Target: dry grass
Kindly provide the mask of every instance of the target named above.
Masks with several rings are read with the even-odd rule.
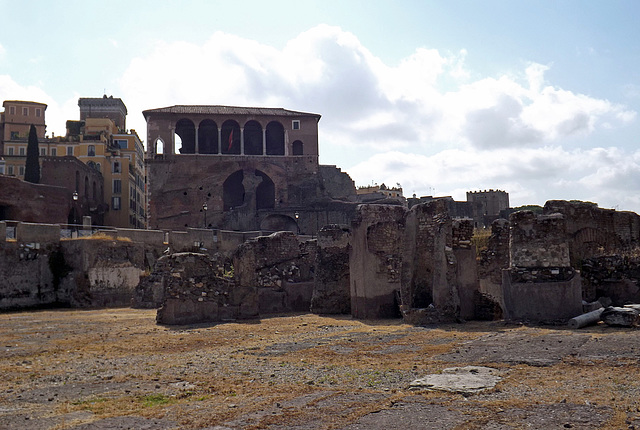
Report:
[[[155,311],[126,309],[86,311],[47,311],[0,314],[0,345],[4,346],[0,361],[0,404],[9,411],[14,403],[25,413],[54,417],[86,411],[85,423],[108,417],[132,415],[172,419],[183,428],[202,428],[257,415],[256,419],[238,426],[244,428],[280,427],[313,419],[323,422],[322,428],[341,428],[367,414],[387,408],[394,402],[417,394],[406,389],[410,380],[454,365],[477,364],[472,360],[452,363],[442,357],[466,344],[503,333],[540,335],[572,333],[552,328],[535,328],[479,323],[416,330],[398,320],[360,321],[345,317],[328,317],[308,314],[274,317],[240,323],[170,327],[155,325]],[[505,362],[489,364],[501,370],[503,379],[495,393],[465,399],[460,394],[428,392],[418,394],[426,402],[440,402],[452,410],[466,410],[471,419],[464,428],[480,428],[500,410],[531,407],[539,404],[590,403],[608,407],[613,411],[605,428],[627,428],[626,419],[639,411],[638,360],[593,360],[587,362],[571,357],[546,368]],[[617,333],[598,326],[586,332],[602,339]],[[51,428],[70,428],[71,420],[52,424]],[[43,404],[40,392],[57,398]],[[352,393],[360,396],[340,403]],[[309,397],[305,404],[299,399]]]
[[[74,238],[64,238],[60,240],[70,241],[73,240],[73,241],[80,240],[106,240],[124,242],[131,242],[131,239],[127,237],[119,237],[121,236],[114,237],[110,235],[105,233],[100,232],[87,236],[82,236]]]

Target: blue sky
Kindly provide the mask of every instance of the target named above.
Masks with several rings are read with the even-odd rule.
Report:
[[[640,212],[640,28],[634,21],[640,14],[640,1],[354,1],[77,1],[0,1],[0,99],[29,99],[46,103],[48,131],[63,135],[65,120],[78,118],[78,97],[120,96],[129,108],[128,126],[147,136],[141,110],[177,104],[220,104],[280,107],[322,114],[319,126],[321,163],[339,165],[360,185],[375,183],[402,184],[406,195],[449,195],[464,201],[466,191],[497,188],[509,191],[512,205],[541,204],[550,199],[578,199],[598,202],[600,206]]]

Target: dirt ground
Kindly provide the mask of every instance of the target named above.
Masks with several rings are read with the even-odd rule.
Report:
[[[361,321],[350,318],[305,314],[275,316],[239,323],[170,327],[155,325],[155,311],[124,308],[103,310],[61,310],[6,313],[0,315],[0,428],[13,429],[366,429],[596,429],[640,428],[640,330],[613,328],[602,325],[575,331],[562,327],[527,327],[495,322],[482,322],[414,328],[399,320]],[[479,395],[408,389],[411,381],[453,366],[479,365],[495,368],[502,379],[494,389]]]

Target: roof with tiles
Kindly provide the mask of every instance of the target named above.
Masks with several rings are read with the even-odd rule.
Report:
[[[245,107],[226,106],[214,105],[175,105],[173,106],[142,111],[146,119],[150,114],[157,113],[180,114],[231,115],[252,115],[275,116],[295,117],[306,116],[310,116],[315,117],[319,120],[322,115],[311,113],[294,111],[281,108]]]

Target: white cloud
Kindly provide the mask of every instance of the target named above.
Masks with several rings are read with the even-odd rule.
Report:
[[[546,83],[544,74],[550,66],[533,63],[518,73],[468,82],[470,74],[464,67],[465,51],[444,55],[434,49],[419,48],[395,67],[386,65],[359,42],[355,36],[336,27],[320,25],[298,35],[281,50],[232,35],[216,32],[203,46],[185,42],[159,43],[153,52],[133,60],[121,80],[122,95],[133,112],[167,105],[196,103],[215,104],[280,106],[324,114],[321,126],[332,139],[369,148],[419,146],[426,150],[434,145],[461,145],[486,149],[508,147],[537,147],[555,144],[565,137],[588,135],[599,127],[615,127],[635,119],[635,112],[613,103],[554,87]]]
[[[391,152],[376,154],[349,169],[349,173],[359,186],[373,182],[392,184],[400,182],[407,197],[415,192],[419,195],[451,195],[457,200],[466,200],[465,192],[492,188],[507,190],[510,194],[511,205],[516,206],[527,204],[542,204],[549,199],[579,199],[597,202],[603,207],[617,207],[621,209],[638,209],[640,201],[637,192],[629,192],[638,188],[637,179],[640,175],[640,151],[629,153],[616,148],[600,148],[568,151],[556,146],[550,147],[523,149],[504,148],[493,151],[452,149],[443,151],[431,156],[413,153]]]

